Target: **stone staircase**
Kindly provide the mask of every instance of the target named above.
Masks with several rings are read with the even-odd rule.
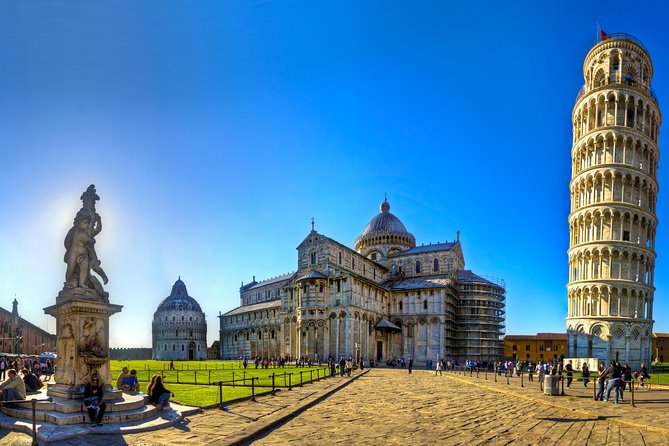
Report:
[[[36,399],[35,414],[37,438],[45,443],[92,434],[120,434],[146,431],[167,427],[181,420],[188,415],[199,412],[199,408],[170,403],[171,409],[158,411],[154,405],[147,404],[146,395],[138,395],[122,394],[118,400],[106,401],[107,407],[101,426],[91,425],[87,412],[81,401],[47,396],[45,389],[40,392],[28,395],[26,401],[11,407],[0,406],[0,427],[19,431],[32,435],[32,399]]]

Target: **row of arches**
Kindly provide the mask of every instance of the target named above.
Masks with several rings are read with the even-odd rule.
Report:
[[[622,317],[642,319],[652,319],[652,304],[653,300],[652,293],[648,291],[639,291],[635,289],[623,289],[593,286],[569,290],[568,298],[569,304],[569,317],[597,316],[608,317]]]
[[[626,250],[604,248],[580,251],[572,253],[569,258],[569,265],[571,273],[570,282],[604,279],[626,280],[649,285],[654,284],[654,256],[645,253],[632,250]]]
[[[590,175],[579,178],[571,183],[571,211],[573,212],[585,206],[602,203],[612,203],[619,202],[637,206],[651,213],[655,213],[657,194],[657,183],[641,175],[607,169],[603,171],[594,172]]]
[[[655,218],[642,213],[614,208],[597,208],[574,214],[570,217],[570,247],[585,243],[608,241],[622,241],[634,243],[650,249],[654,249],[654,244],[656,229],[656,222]]]
[[[626,133],[614,132],[601,132],[574,145],[572,149],[572,178],[584,170],[606,164],[622,164],[633,167],[654,176],[657,171],[658,158],[656,145],[644,138]]]
[[[635,85],[641,82],[642,85],[649,86],[651,81],[652,73],[648,58],[645,54],[641,55],[621,48],[612,48],[594,54],[589,60],[600,62],[590,66],[588,71],[585,76],[586,84],[589,90],[609,84],[613,84],[626,83]],[[637,59],[632,60],[632,55],[638,56]]]
[[[454,274],[462,267],[454,255],[448,254],[440,257],[436,256],[412,257],[404,259],[399,259],[390,263],[390,270],[392,274],[403,272],[407,275],[449,274]]]
[[[634,129],[644,134],[657,143],[661,119],[655,105],[650,103],[645,96],[619,91],[608,91],[592,97],[580,104],[578,109],[574,112],[573,128],[574,142],[589,132],[605,126],[622,126]]]

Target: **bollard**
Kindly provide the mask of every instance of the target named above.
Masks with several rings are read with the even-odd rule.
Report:
[[[286,373],[284,370],[283,377],[284,387],[286,387]]]
[[[473,375],[473,367],[470,367],[469,371],[470,373],[470,377],[474,376]]]
[[[497,374],[494,370],[493,372],[494,378],[494,382],[497,382]]]
[[[510,379],[509,375],[510,375],[507,371],[506,375],[507,381],[507,385],[508,385],[510,384],[509,379]]]
[[[251,400],[255,402],[256,401],[255,396],[255,378],[252,377],[251,379],[252,383],[251,382],[252,391],[252,395]]]
[[[275,395],[275,375],[273,372],[272,377],[272,395]]]
[[[479,368],[477,367],[476,372],[476,376],[478,380],[479,377]]]
[[[524,387],[524,375],[521,371],[521,387]]]
[[[300,371],[300,387],[304,386],[303,385],[303,379],[302,377],[303,371]]]
[[[31,446],[38,446],[36,430],[36,406],[37,400],[32,398],[31,402],[32,406],[32,423],[33,427],[32,432],[32,441]]]
[[[632,379],[631,384],[631,406],[634,407],[635,407],[634,392],[634,382]]]
[[[561,386],[561,396],[563,396],[565,395],[564,390],[564,378],[561,374],[560,376]]]
[[[487,367],[484,372],[485,378],[486,382],[487,380],[487,369],[488,371]]]
[[[289,380],[289,390],[292,390],[292,374],[294,373],[290,372],[288,376]]]
[[[220,409],[223,409],[222,389],[222,381],[219,381],[218,383],[219,389],[219,393]]]

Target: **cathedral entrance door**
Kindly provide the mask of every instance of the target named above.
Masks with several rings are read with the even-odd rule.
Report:
[[[188,354],[189,360],[194,360],[195,358],[195,347],[194,343],[191,342],[189,345],[189,349]]]
[[[376,357],[377,361],[381,362],[382,361],[383,343],[382,341],[377,341],[377,350]]]

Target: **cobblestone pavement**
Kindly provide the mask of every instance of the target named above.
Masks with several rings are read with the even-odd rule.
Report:
[[[669,391],[661,390],[637,393],[637,407],[631,408],[629,392],[623,405],[592,401],[592,388],[586,389],[575,382],[563,397],[543,395],[537,382],[520,384],[520,379],[513,377],[506,385],[506,378],[500,377],[495,383],[492,375],[476,377],[451,373],[436,377],[434,372],[417,370],[410,376],[406,370],[372,369],[352,380],[344,378],[327,379],[272,396],[259,397],[258,402],[244,401],[229,406],[229,411],[211,410],[193,416],[171,428],[138,434],[93,436],[51,443],[56,446],[105,445],[124,445],[141,446],[194,444],[203,445],[248,444],[260,445],[307,444],[427,444],[438,440],[453,444],[481,445],[534,444],[585,445],[591,444],[660,445],[669,444],[669,429],[665,428],[669,405]],[[31,444],[29,436],[0,431],[0,445],[20,446]]]

